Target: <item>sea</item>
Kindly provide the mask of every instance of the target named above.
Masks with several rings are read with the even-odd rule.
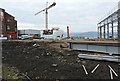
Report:
[[[70,32],[70,37],[78,37],[91,38],[97,38],[98,37],[98,33],[96,32],[86,32],[82,33],[76,32],[72,32],[71,34]]]
[[[91,32],[86,32],[82,33],[78,32],[72,32],[70,33],[70,37],[78,37],[91,38],[89,39],[94,38],[98,38],[98,32],[93,32],[95,31]],[[114,37],[117,37],[117,33],[115,31],[114,33]],[[112,36],[112,33],[110,31],[109,35]],[[107,32],[106,34],[106,39],[107,37]],[[102,37],[105,37],[103,35],[102,33]],[[67,36],[67,33],[66,34]]]

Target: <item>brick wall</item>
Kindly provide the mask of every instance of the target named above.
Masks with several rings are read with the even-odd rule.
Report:
[[[0,12],[3,12],[3,16],[1,16],[3,19],[4,20],[0,22],[2,22],[2,32],[3,36],[8,38],[9,40],[13,40],[17,39],[17,22],[14,17],[6,12],[5,11],[4,9],[0,9]]]

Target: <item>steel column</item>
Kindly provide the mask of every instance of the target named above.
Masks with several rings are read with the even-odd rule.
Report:
[[[112,39],[114,39],[114,30],[113,25],[113,21],[111,22],[112,28]]]
[[[118,41],[120,41],[120,8],[118,11],[118,29],[117,27],[118,35]]]
[[[100,38],[100,27],[98,27],[98,38]]]
[[[109,39],[109,23],[107,23],[107,39]]]
[[[100,38],[102,38],[102,27],[100,27]]]
[[[105,27],[106,25],[104,23],[104,40],[106,37],[106,32]]]
[[[116,33],[114,30],[114,24],[116,24],[116,22],[118,22],[117,33],[118,33],[118,36],[117,36],[120,41],[120,17],[119,16],[120,16],[120,9],[115,11],[114,13],[111,14],[112,14],[107,16],[107,17],[98,23],[98,24],[101,24],[100,27],[104,27],[104,24],[103,23],[105,23],[106,26],[106,29],[104,28],[104,32],[103,33],[104,35],[103,35],[105,39],[107,35],[107,39],[109,39],[110,38],[110,33],[112,33],[112,39],[115,39],[114,35],[115,36],[114,33]],[[100,33],[101,33],[101,38],[102,38],[102,29]],[[113,29],[110,31],[110,26]],[[105,30],[107,30],[107,32]],[[106,34],[106,36],[105,35]],[[118,16],[117,15],[118,15]],[[119,18],[118,17],[119,17]],[[119,21],[119,22],[118,21]],[[101,23],[102,23],[102,24]],[[98,26],[99,27],[99,26]],[[106,33],[107,33],[107,34]]]

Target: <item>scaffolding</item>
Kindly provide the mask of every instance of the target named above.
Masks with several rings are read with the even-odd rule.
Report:
[[[120,40],[120,2],[118,2],[118,5],[117,8],[118,6],[117,10],[116,10],[111,14],[109,15],[104,19],[97,24],[98,28],[98,38],[103,39],[111,39],[116,40],[114,39]]]

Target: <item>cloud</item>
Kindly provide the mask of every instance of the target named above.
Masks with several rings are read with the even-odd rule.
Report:
[[[53,3],[54,2],[56,2],[56,6],[48,10],[48,20],[49,28],[54,27],[59,27],[65,31],[66,31],[66,27],[67,25],[70,26],[70,31],[72,32],[97,31],[97,23],[104,18],[113,11],[114,11],[114,7],[117,6],[117,2],[120,0],[1,0],[0,5],[0,7],[4,8],[7,12],[13,15],[19,23],[18,22],[18,27],[19,29],[30,28],[34,29],[45,28],[45,12],[43,12],[37,15],[38,16],[33,15],[46,7],[46,1],[50,2],[49,3],[49,5]]]
[[[44,25],[45,24],[38,24],[24,23],[18,22],[18,28],[19,30],[24,29],[30,29],[41,30],[45,30],[46,29]],[[50,24],[48,25],[49,29],[56,28],[64,29],[63,30],[65,33],[67,30],[67,25],[63,25],[55,24]]]
[[[40,28],[38,25],[29,23],[22,23],[18,22],[18,30],[25,29],[32,29],[41,30],[45,28]]]

